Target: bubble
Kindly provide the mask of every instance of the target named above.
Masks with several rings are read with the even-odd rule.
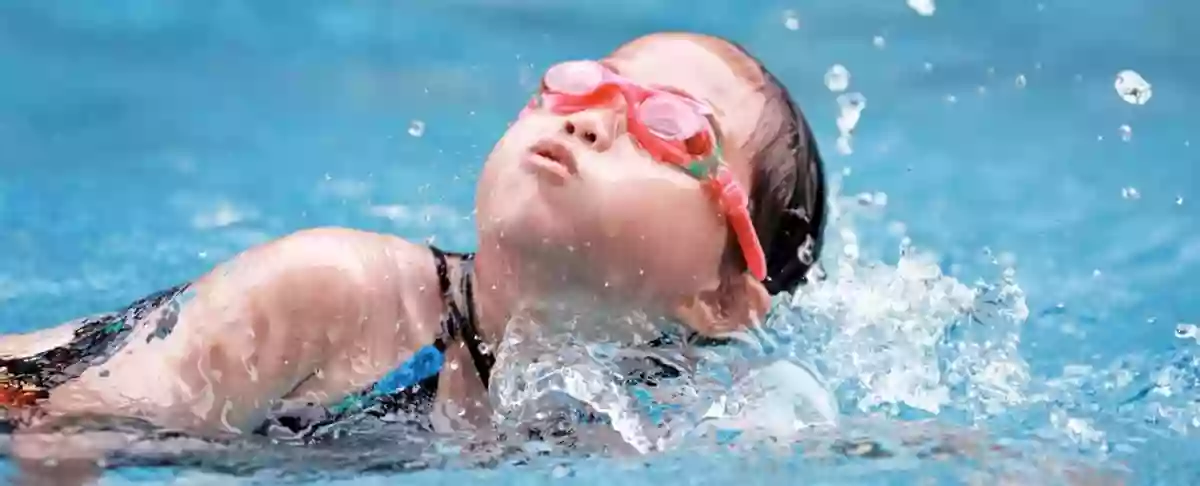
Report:
[[[907,5],[920,15],[923,16],[932,16],[936,10],[936,6],[934,0],[907,0]]]
[[[873,45],[877,48],[883,49],[882,48],[886,47],[886,39],[882,36],[876,35],[873,39]]]
[[[1027,80],[1024,74],[1018,74],[1015,80],[1015,86],[1018,88],[1025,88],[1027,84]]]
[[[425,122],[418,120],[413,120],[410,124],[408,131],[408,135],[415,137],[422,137],[425,131]]]
[[[789,30],[794,31],[798,30],[800,26],[800,22],[796,13],[794,10],[786,10],[783,15],[783,22],[785,27]]]
[[[1132,70],[1123,70],[1117,74],[1114,84],[1114,88],[1122,99],[1128,103],[1136,105],[1145,105],[1152,96],[1152,86],[1138,73]]]
[[[1122,141],[1127,142],[1131,141],[1132,135],[1132,130],[1131,126],[1127,124],[1124,124],[1119,127],[1119,130]]]
[[[1132,187],[1126,187],[1121,189],[1122,197],[1125,199],[1135,200],[1140,199],[1140,193],[1136,188]]]
[[[842,64],[835,64],[827,71],[824,77],[825,84],[830,91],[835,92],[840,92],[844,91],[848,88],[850,81],[850,73]]]
[[[925,62],[923,66],[925,71],[927,72],[931,72],[934,68],[934,67],[933,63],[929,62]]]
[[[1176,205],[1183,205],[1184,201],[1184,198],[1181,196],[1177,196],[1176,201],[1175,200]]]

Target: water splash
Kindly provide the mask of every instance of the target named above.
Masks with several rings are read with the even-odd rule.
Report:
[[[866,256],[856,228],[856,219],[881,216],[882,205],[862,204],[862,198],[835,196],[827,235],[824,267],[828,272],[813,283],[798,289],[791,302],[792,312],[783,324],[802,337],[799,353],[817,361],[845,404],[862,412],[883,412],[898,416],[905,407],[936,415],[951,404],[972,419],[981,419],[1022,402],[1029,379],[1028,366],[1017,351],[1021,327],[1029,313],[1013,267],[1002,268],[996,282],[969,286],[943,273],[934,254],[917,248],[898,225],[899,249],[894,265]],[[834,183],[836,195],[841,181]]]
[[[606,417],[624,442],[642,454],[656,448],[654,437],[633,395],[621,385],[620,375],[609,346],[604,343],[592,344],[577,341],[572,333],[543,333],[544,326],[515,318],[506,328],[504,337],[496,353],[497,359],[489,392],[496,413],[495,422],[514,428],[543,421],[566,409],[570,415],[598,414]]]
[[[904,233],[903,224],[888,224],[892,238],[899,238],[898,254],[893,264],[871,256],[877,240],[860,241],[859,221],[881,218],[887,199],[883,192],[841,197],[839,180],[831,185],[833,193],[822,270],[814,270],[813,282],[784,297],[770,320],[744,338],[750,345],[704,354],[694,375],[660,388],[656,401],[672,402],[675,412],[668,419],[652,420],[634,391],[618,384],[621,371],[613,364],[614,351],[599,345],[573,342],[569,336],[539,334],[539,326],[510,325],[499,353],[492,397],[501,421],[542,420],[550,397],[566,396],[610,418],[621,438],[639,451],[662,449],[699,424],[714,417],[742,426],[773,422],[768,428],[789,433],[830,420],[799,419],[788,425],[776,400],[807,401],[808,410],[819,409],[819,392],[812,391],[785,398],[752,385],[756,372],[773,367],[761,364],[780,357],[813,363],[815,390],[826,387],[837,392],[838,402],[825,410],[843,408],[852,415],[885,413],[896,417],[912,411],[935,415],[951,410],[977,423],[1028,401],[1029,369],[1017,350],[1022,326],[1030,314],[1010,255],[992,256],[996,279],[967,285],[941,271],[935,254],[918,249]]]

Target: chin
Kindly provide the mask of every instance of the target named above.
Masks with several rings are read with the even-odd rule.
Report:
[[[511,250],[541,252],[549,248],[571,245],[574,239],[575,229],[570,217],[563,213],[561,206],[536,194],[526,197],[509,196],[486,205],[481,205],[478,228],[481,239]]]

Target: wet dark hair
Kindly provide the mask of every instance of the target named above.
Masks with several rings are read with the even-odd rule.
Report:
[[[763,282],[770,294],[789,291],[806,282],[809,269],[816,264],[821,250],[826,213],[826,184],[822,160],[809,124],[787,89],[761,62],[740,45],[727,39],[722,39],[755,63],[761,71],[764,81],[761,91],[768,99],[747,148],[754,154],[750,162],[753,173],[749,197],[751,218],[766,257],[767,279]]]

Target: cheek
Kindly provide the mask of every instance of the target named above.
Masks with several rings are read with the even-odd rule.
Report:
[[[619,274],[611,277],[620,280],[636,279],[651,287],[687,292],[715,277],[725,248],[724,225],[713,204],[697,188],[657,187],[647,183],[643,188],[627,185],[620,195],[606,200],[602,211],[598,212],[599,223],[595,227],[595,240],[603,242],[601,262]]]
[[[520,165],[520,153],[523,147],[528,147],[534,142],[538,128],[532,117],[515,122],[494,145],[481,170],[476,189],[476,197],[478,208],[481,212],[493,205],[504,201],[513,191],[518,189]]]

